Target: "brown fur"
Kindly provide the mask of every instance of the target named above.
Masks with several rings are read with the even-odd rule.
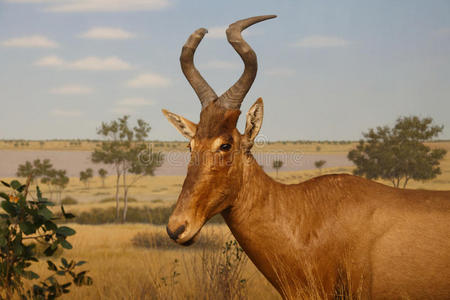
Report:
[[[325,297],[332,298],[342,279],[342,273],[349,274],[351,285],[347,283],[350,293],[355,294],[359,288],[363,299],[398,299],[402,297],[413,299],[450,299],[450,192],[396,189],[351,175],[325,175],[299,184],[287,185],[275,181],[265,174],[249,152],[254,136],[240,135],[236,128],[239,110],[226,111],[213,103],[203,110],[196,132],[187,176],[177,203],[168,225],[169,234],[175,232],[182,226],[186,226],[185,231],[174,239],[181,244],[189,244],[194,240],[204,223],[215,214],[221,213],[232,232],[249,257],[284,298],[300,297],[298,291],[309,286],[308,280],[312,276],[319,282]],[[220,143],[232,143],[232,150],[224,152],[217,148]]]

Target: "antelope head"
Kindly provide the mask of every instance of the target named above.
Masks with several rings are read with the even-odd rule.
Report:
[[[257,70],[257,59],[255,53],[242,37],[241,32],[248,27],[259,22],[276,17],[272,15],[248,18],[238,21],[230,25],[226,32],[227,38],[229,42],[241,57],[245,65],[244,72],[235,84],[219,97],[200,74],[194,65],[193,60],[196,48],[207,32],[204,28],[197,29],[188,39],[182,49],[180,59],[182,71],[199,98],[202,106],[199,123],[197,124],[173,113],[163,110],[164,114],[180,133],[190,140],[189,145],[191,155],[186,178],[174,210],[169,220],[167,231],[170,237],[178,243],[184,245],[192,245],[205,222],[215,215],[231,207],[238,194],[243,178],[243,166],[261,126],[263,115],[263,103],[260,97],[247,113],[246,127],[243,135],[236,128],[237,121],[241,112],[240,107],[256,76]]]

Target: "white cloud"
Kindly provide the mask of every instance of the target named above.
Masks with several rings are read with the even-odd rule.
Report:
[[[106,27],[94,27],[80,35],[81,38],[90,39],[114,40],[119,40],[130,39],[136,37],[136,35],[132,33],[120,28]]]
[[[63,12],[67,13],[72,12],[111,12],[134,11],[147,11],[160,10],[169,7],[171,3],[169,0],[64,0],[66,1],[58,0],[6,0],[7,2],[18,3],[44,3],[48,5],[45,8],[46,11],[55,12]]]
[[[294,42],[294,46],[304,48],[314,48],[335,47],[344,47],[349,46],[350,42],[344,39],[330,36],[312,35],[313,36],[306,37],[295,43]]]
[[[87,57],[82,59],[69,63],[69,68],[73,69],[84,70],[126,70],[133,68],[126,62],[117,57],[108,57],[104,58],[92,57]]]
[[[58,43],[44,36],[40,35],[32,35],[34,36],[29,36],[23,37],[13,38],[3,41],[1,44],[6,47],[10,47],[31,48],[55,48],[59,47]]]
[[[126,83],[128,87],[138,88],[147,87],[166,87],[170,85],[170,80],[167,78],[155,73],[144,73],[146,74],[141,74],[134,78],[130,80]]]
[[[37,66],[50,67],[56,67],[64,69],[84,70],[99,71],[127,70],[132,69],[131,65],[117,57],[112,56],[103,58],[95,57],[88,57],[73,61],[66,61],[56,56],[48,56],[40,59],[33,64]]]
[[[65,61],[60,58],[56,56],[52,55],[53,56],[47,56],[40,59],[35,62],[34,65],[38,66],[51,67],[61,67],[65,65],[66,63]]]
[[[150,106],[154,104],[153,101],[147,99],[141,98],[127,98],[117,102],[117,105],[121,106],[132,107]]]
[[[232,62],[217,60],[212,60],[208,62],[200,65],[201,68],[210,69],[230,70],[234,70],[238,69],[243,68],[243,64],[240,64]]]
[[[51,115],[59,117],[78,117],[82,115],[82,112],[78,110],[70,110],[58,109],[54,109],[50,111],[50,113]]]
[[[272,68],[274,69],[269,69],[264,71],[264,74],[271,76],[277,76],[286,77],[291,76],[295,74],[295,70],[294,69],[286,68]]]
[[[71,85],[65,85],[58,88],[50,89],[50,93],[54,94],[63,95],[80,95],[91,94],[93,91],[93,89],[89,87],[80,85],[73,84]]]

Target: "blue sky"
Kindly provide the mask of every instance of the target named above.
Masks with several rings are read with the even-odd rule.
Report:
[[[265,117],[261,133],[271,140],[342,140],[358,140],[364,130],[380,125],[392,125],[398,116],[415,115],[432,118],[446,127],[440,138],[450,139],[450,1],[284,1],[263,0],[257,1],[103,0],[0,0],[0,138],[50,139],[55,138],[97,138],[96,129],[102,121],[112,120],[124,114],[150,122],[152,139],[175,140],[183,139],[161,114],[162,107],[195,121],[199,118],[200,104],[181,72],[178,59],[181,48],[190,33],[201,26],[210,30],[196,52],[196,66],[219,95],[236,81],[243,69],[240,59],[226,40],[224,31],[227,25],[239,19],[262,14],[277,14],[278,18],[255,25],[244,35],[258,55],[259,65],[258,76],[242,107],[243,114],[258,97],[264,97]],[[238,126],[243,130],[244,121],[242,116]]]

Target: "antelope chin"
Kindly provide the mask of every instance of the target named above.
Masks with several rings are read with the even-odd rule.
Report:
[[[186,247],[191,245],[195,243],[199,238],[199,234],[201,230],[201,228],[200,228],[192,235],[186,234],[188,235],[184,235],[184,233],[176,242],[181,245]]]

